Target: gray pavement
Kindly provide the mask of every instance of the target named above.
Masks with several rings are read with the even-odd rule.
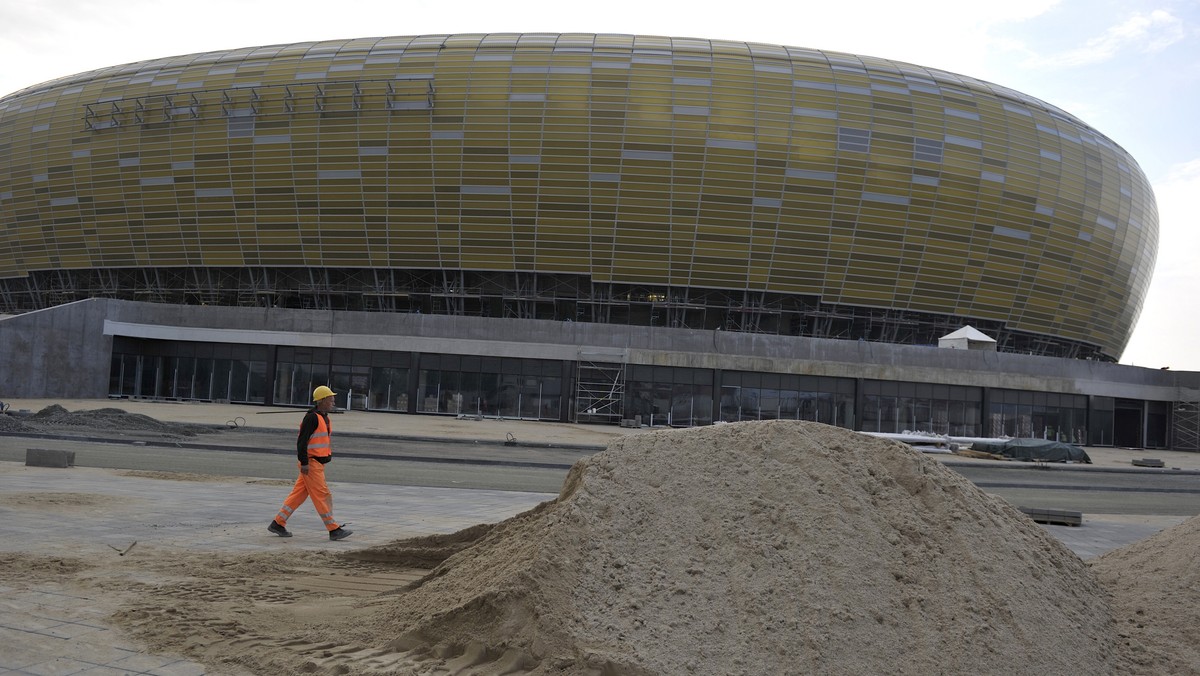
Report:
[[[334,431],[339,438],[345,435],[366,439],[376,436],[396,441],[451,441],[466,442],[492,448],[502,446],[509,455],[535,450],[552,449],[594,451],[623,436],[653,432],[652,428],[625,428],[609,425],[585,425],[488,418],[483,419],[352,411],[335,416]],[[288,449],[304,410],[250,405],[116,399],[4,399],[13,415],[22,411],[35,413],[50,405],[59,405],[70,411],[116,408],[162,420],[224,428],[237,424],[235,434],[219,436],[223,444],[240,433],[279,434],[275,448]],[[1132,461],[1147,458],[1162,459],[1167,467],[1200,471],[1200,453],[1153,450],[1087,447],[1094,465],[1077,467],[1130,469]],[[995,464],[990,460],[973,460],[947,455],[934,458],[957,463]],[[503,446],[510,434],[515,441],[515,446]],[[355,450],[341,442],[338,450]],[[209,441],[209,436],[193,438],[198,442]]]
[[[218,425],[242,419],[232,434],[221,433],[222,442],[241,437],[257,446],[279,434],[275,452],[174,450],[169,457],[183,464],[142,472],[92,466],[78,457],[76,467],[61,469],[24,466],[22,448],[75,442],[50,439],[0,438],[0,566],[19,557],[77,558],[136,556],[139,549],[207,554],[273,552],[294,550],[347,551],[420,535],[453,532],[474,524],[498,522],[553,497],[570,459],[598,450],[613,439],[649,430],[496,420],[475,420],[350,412],[334,419],[336,449],[368,447],[370,438],[408,452],[429,441],[421,452],[510,462],[483,466],[486,472],[532,472],[531,490],[490,490],[454,485],[416,486],[380,482],[340,482],[337,470],[353,468],[354,458],[342,458],[330,469],[336,519],[348,521],[353,537],[331,544],[308,503],[288,523],[296,537],[281,540],[264,529],[288,490],[295,471],[285,459],[300,414],[264,415],[266,407],[115,401],[10,401],[13,410],[36,410],[55,402],[71,411],[115,407],[165,420]],[[108,610],[97,599],[82,597],[67,584],[39,579],[32,583],[0,574],[0,674],[203,674],[206,667],[175,655],[153,653],[107,623]],[[1079,527],[1043,526],[1085,560],[1139,540],[1188,518],[1185,514],[1087,514]],[[1184,470],[1200,470],[1200,454],[1088,449],[1098,467],[1125,468],[1131,458],[1160,457]],[[238,476],[222,471],[225,456],[245,455],[265,462]],[[379,462],[363,459],[365,476],[380,478]],[[465,476],[452,462],[441,463],[446,477]],[[527,466],[545,460],[556,468]],[[162,458],[161,448],[140,447]],[[441,446],[433,442],[447,439],[460,443]],[[443,476],[431,483],[457,481]],[[212,442],[206,434],[195,443]]]
[[[265,528],[289,490],[290,481],[239,477],[219,477],[78,467],[61,469],[24,466],[20,463],[0,462],[0,564],[10,564],[16,556],[44,559],[50,565],[65,558],[93,559],[132,556],[151,551],[195,554],[281,552],[301,550],[346,551],[421,535],[454,532],[475,524],[499,522],[555,496],[547,493],[457,489],[331,482],[336,517],[355,533],[347,540],[330,542],[310,502],[305,504],[287,524],[295,536],[286,540],[269,534]],[[177,656],[156,654],[131,640],[107,622],[109,611],[98,599],[82,596],[72,586],[38,578],[33,584],[0,574],[0,674],[153,674],[175,676],[207,673],[205,667]]]

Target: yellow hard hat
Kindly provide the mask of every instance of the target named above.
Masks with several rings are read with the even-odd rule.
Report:
[[[313,395],[313,401],[316,402],[328,397],[335,396],[335,393],[328,387],[324,385],[315,388]]]

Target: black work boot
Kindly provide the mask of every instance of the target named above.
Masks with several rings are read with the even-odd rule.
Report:
[[[286,529],[283,525],[280,525],[276,520],[272,520],[268,527],[269,532],[285,538],[292,537],[292,533]]]
[[[329,532],[329,540],[334,541],[344,539],[350,536],[352,531],[339,527]]]

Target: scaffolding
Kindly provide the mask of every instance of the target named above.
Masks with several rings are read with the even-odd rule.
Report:
[[[1173,406],[1172,427],[1174,440],[1170,447],[1174,450],[1183,451],[1200,451],[1200,402],[1174,402]]]
[[[575,380],[575,392],[572,422],[620,423],[624,419],[624,397],[627,360],[623,351],[619,353],[588,353],[581,351],[578,356]]]
[[[492,317],[690,329],[851,340],[910,345],[936,345],[938,338],[968,324],[996,339],[999,352],[1114,362],[1094,344],[1010,329],[1004,321],[907,310],[840,305],[824,302],[817,296],[760,291],[598,282],[586,275],[552,273],[478,271],[450,269],[243,267],[159,267],[34,271],[23,277],[0,279],[0,313],[16,314],[94,297],[113,298],[175,304],[418,313],[441,315]]]

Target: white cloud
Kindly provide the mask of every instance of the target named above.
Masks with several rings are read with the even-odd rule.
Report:
[[[1155,10],[1147,14],[1134,14],[1121,23],[1107,29],[1102,35],[1087,40],[1084,45],[1061,53],[1041,56],[1033,54],[1022,65],[1033,68],[1069,68],[1105,62],[1113,58],[1119,53],[1126,50],[1149,52],[1160,51],[1185,38],[1184,22],[1167,11]]]

